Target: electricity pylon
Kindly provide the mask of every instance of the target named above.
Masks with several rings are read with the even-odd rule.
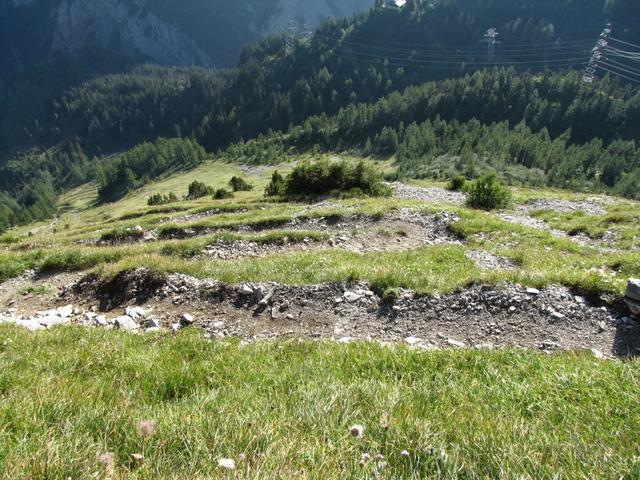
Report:
[[[491,28],[487,30],[487,31],[484,37],[488,45],[488,58],[489,62],[494,62],[495,56],[495,47],[497,43],[497,38],[499,34],[496,28]]]
[[[590,85],[595,81],[597,69],[604,50],[608,45],[610,36],[612,32],[611,23],[608,23],[600,35],[592,52],[590,59],[585,69],[583,77],[584,82]]]

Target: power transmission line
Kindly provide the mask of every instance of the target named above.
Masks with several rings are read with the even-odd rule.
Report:
[[[484,55],[486,51],[476,50],[476,47],[471,47],[467,49],[454,51],[443,48],[425,50],[421,49],[409,49],[378,45],[374,45],[361,42],[348,41],[341,42],[333,48],[347,50],[347,47],[352,47],[352,50],[358,52],[364,50],[373,53],[378,53],[382,56],[386,53],[411,56],[419,55],[430,56],[437,55],[452,58],[466,58]],[[503,53],[501,47],[499,53],[502,58],[514,57],[519,59],[522,58],[537,58],[564,57],[569,56],[582,55],[589,49],[586,47],[556,47],[541,49],[535,49],[524,53],[510,52]]]
[[[611,74],[625,79],[626,80],[636,84],[640,85],[640,80],[632,78],[629,77],[620,73],[612,71],[606,68],[599,66],[598,68],[603,71],[607,72]]]
[[[637,73],[631,70],[613,65],[603,60],[600,63],[599,68],[602,64],[610,68],[611,69],[620,71],[624,72],[629,75],[633,75],[638,76],[639,81],[640,79],[640,73]]]
[[[480,61],[451,60],[435,59],[418,59],[395,57],[371,53],[348,50],[335,49],[336,55],[349,56],[364,59],[377,59],[381,61],[387,61],[390,63],[401,63],[405,66],[424,65],[457,65],[464,64],[472,66],[477,65],[492,65],[496,62]],[[528,65],[539,66],[569,63],[575,64],[577,63],[584,64],[584,57],[581,57],[576,54],[562,58],[550,60],[534,60],[512,61],[502,61],[497,63],[508,65]]]
[[[320,36],[326,39],[338,41],[349,39],[361,40],[370,43],[383,43],[386,45],[395,45],[411,47],[434,48],[433,44],[405,42],[383,39],[376,37],[369,37],[351,33],[346,36],[339,37],[318,31],[314,34],[314,38]],[[559,45],[558,42],[542,43],[528,43],[508,45],[501,47],[501,49],[520,48],[524,49],[542,47],[551,47],[561,45],[569,46],[580,45],[591,45],[593,40],[586,38],[569,42],[561,42]],[[447,48],[468,48],[470,44],[447,44]]]
[[[612,30],[611,24],[607,24],[592,51],[592,54],[584,73],[583,80],[588,84],[593,84],[596,79],[596,75],[598,71],[603,71],[626,80],[635,84],[640,84],[640,69],[636,68],[635,63],[631,65],[618,60],[625,60],[638,63],[640,66],[640,51],[636,52],[625,50],[612,46],[611,43],[617,43],[640,50],[640,46],[632,43],[621,40],[611,36]]]
[[[621,40],[613,37],[609,37],[610,42],[611,41],[620,43],[625,45],[630,46],[637,49],[640,49],[640,45],[635,45],[635,44],[624,41]]]

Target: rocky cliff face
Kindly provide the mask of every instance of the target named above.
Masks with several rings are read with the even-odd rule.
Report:
[[[54,29],[51,46],[52,50],[73,54],[81,50],[87,45],[92,43],[118,51],[131,51],[163,64],[188,65],[194,64],[207,66],[211,65],[211,60],[205,51],[185,32],[158,17],[145,8],[144,2],[138,1],[127,4],[121,0],[63,0],[53,12]]]
[[[0,77],[3,65],[24,65],[40,60],[54,52],[74,55],[89,47],[99,47],[114,53],[162,64],[217,66],[233,64],[243,43],[257,39],[262,35],[280,31],[290,26],[316,25],[325,18],[332,16],[346,16],[371,7],[374,0],[236,0],[232,2],[219,0],[91,0],[0,0],[0,57]]]

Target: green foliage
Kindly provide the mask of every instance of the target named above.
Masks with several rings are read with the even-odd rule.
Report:
[[[309,38],[272,37],[244,49],[237,69],[216,72],[199,68],[134,67],[124,73],[94,75],[84,61],[56,61],[15,75],[5,101],[0,103],[0,151],[12,153],[0,158],[0,196],[0,228],[53,216],[58,191],[92,180],[99,182],[101,201],[115,201],[154,178],[179,168],[190,168],[204,159],[204,149],[219,151],[236,142],[227,153],[235,161],[275,164],[291,151],[356,150],[370,154],[397,155],[401,176],[447,179],[459,173],[473,179],[494,170],[513,184],[546,185],[589,191],[606,190],[632,197],[637,195],[633,186],[640,164],[637,142],[640,138],[640,92],[614,78],[602,77],[596,90],[584,88],[580,72],[522,71],[521,67],[532,66],[530,54],[512,46],[526,44],[540,52],[540,59],[551,58],[581,35],[595,38],[606,20],[613,20],[621,38],[640,43],[633,21],[638,15],[639,3],[626,0],[596,0],[581,3],[569,0],[508,1],[454,0],[443,2],[412,1],[400,12],[377,9],[351,19],[330,20]],[[486,29],[486,18],[493,18],[500,33],[505,33],[495,63],[512,65],[520,69],[475,70],[482,66],[475,51]],[[182,9],[157,1],[149,8],[188,23],[201,38],[216,38],[221,34],[201,25],[192,25],[192,11],[210,11],[201,1]],[[363,37],[394,46],[426,41],[430,48],[377,51],[378,62],[362,49]],[[448,68],[426,69],[435,49],[450,50],[454,44],[459,52]],[[157,145],[157,138],[190,138],[177,149]],[[273,2],[251,2],[250,16],[273,8]],[[139,144],[130,155],[107,156]],[[124,71],[123,62],[114,62],[114,70]],[[24,152],[33,145],[41,145],[43,149]],[[99,74],[110,68],[92,66]],[[447,163],[442,156],[459,158]]]
[[[461,174],[472,179],[496,170],[512,184],[536,186],[553,186],[583,191],[596,191],[609,189],[629,195],[629,187],[616,190],[615,186],[629,173],[640,167],[640,149],[633,140],[628,140],[627,123],[640,125],[639,109],[629,107],[640,102],[640,93],[602,82],[609,96],[584,89],[580,75],[575,73],[540,75],[519,73],[514,70],[479,71],[466,77],[408,88],[402,93],[394,92],[374,102],[349,105],[333,116],[324,114],[310,117],[284,135],[279,133],[235,145],[229,149],[230,158],[259,159],[258,153],[271,149],[276,157],[287,155],[292,149],[303,152],[319,148],[325,151],[357,150],[368,154],[368,142],[375,153],[396,154],[400,177],[446,180]],[[593,127],[606,124],[606,129]],[[572,128],[577,123],[581,129]]]
[[[220,188],[222,189],[217,189],[214,193],[213,198],[217,200],[228,199],[235,197],[233,193],[225,189]]]
[[[286,195],[291,196],[316,196],[342,192],[354,194],[362,194],[372,196],[389,196],[390,192],[382,183],[382,175],[372,165],[362,161],[355,163],[341,160],[332,162],[323,159],[316,161],[305,161],[296,166],[288,176],[286,180]]]
[[[506,208],[510,204],[512,197],[510,190],[498,179],[497,175],[492,173],[484,176],[472,183],[468,189],[468,195],[467,203],[469,207],[486,210],[490,210]]]
[[[229,186],[232,188],[233,192],[249,191],[253,190],[254,187],[247,182],[243,177],[233,176],[229,182]]]
[[[193,200],[214,194],[215,190],[210,186],[196,180],[191,183],[188,188],[188,192],[186,198],[188,200]]]
[[[144,143],[122,154],[107,160],[100,170],[100,179],[99,196],[102,201],[114,201],[120,199],[133,190],[166,173],[181,169],[189,169],[198,166],[207,158],[207,154],[202,147],[192,140],[188,139],[165,139],[161,138],[152,143]]]
[[[462,191],[466,188],[467,180],[464,176],[460,175],[459,175],[452,178],[448,186],[448,189],[452,191]]]
[[[640,200],[640,167],[631,172],[622,176],[619,182],[614,189],[614,192],[625,197]]]
[[[265,197],[278,197],[286,195],[286,184],[285,180],[280,173],[276,170],[272,175],[272,179],[265,189]]]
[[[147,206],[156,206],[165,205],[179,201],[177,197],[172,191],[168,194],[164,194],[158,193],[150,196],[147,202]]]

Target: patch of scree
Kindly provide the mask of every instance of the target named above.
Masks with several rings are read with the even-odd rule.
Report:
[[[588,215],[602,215],[606,214],[604,202],[599,199],[595,198],[581,201],[573,201],[557,199],[534,199],[526,201],[525,203],[517,206],[516,211],[524,213],[546,210],[562,213],[580,211]]]
[[[296,219],[283,227],[290,230],[309,230],[336,233],[327,239],[304,238],[297,242],[285,237],[271,242],[259,242],[244,240],[231,241],[220,239],[204,248],[203,254],[218,259],[229,259],[247,257],[263,257],[273,254],[333,248],[359,253],[405,251],[426,246],[445,244],[460,244],[461,242],[449,229],[450,224],[458,219],[455,215],[445,212],[435,215],[425,215],[407,210],[402,210],[395,214],[388,214],[378,219],[362,216],[327,218],[311,218],[305,217]]]
[[[395,182],[390,184],[396,198],[411,200],[416,200],[435,203],[450,203],[459,205],[464,203],[466,200],[466,194],[435,187],[431,188],[415,187],[406,185],[400,182]]]
[[[506,258],[495,255],[483,250],[468,250],[464,252],[466,258],[473,261],[479,268],[489,270],[513,270],[517,268],[516,264]]]

